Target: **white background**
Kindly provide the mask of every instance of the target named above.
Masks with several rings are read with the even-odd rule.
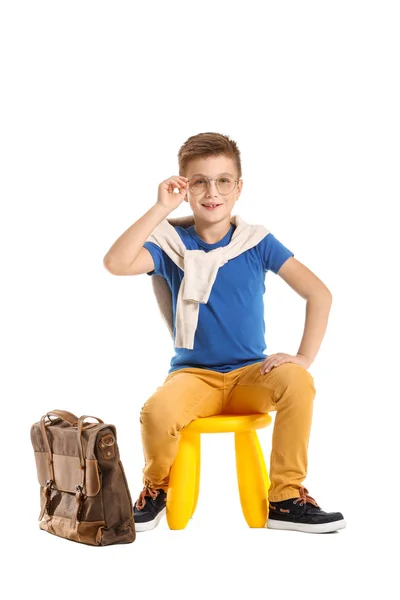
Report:
[[[326,2],[150,2],[21,2],[3,1],[0,11],[1,91],[1,147],[2,377],[2,544],[8,566],[1,582],[12,598],[25,591],[32,599],[55,593],[60,600],[73,596],[121,597],[147,594],[165,598],[280,597],[335,598],[340,595],[398,597],[395,566],[399,532],[398,382],[398,223],[393,214],[399,203],[399,19],[397,2],[344,1]],[[156,202],[159,182],[178,173],[177,152],[188,136],[209,130],[230,135],[241,149],[244,187],[235,212],[248,222],[263,224],[329,287],[334,297],[327,332],[311,369],[317,391],[309,450],[309,469],[305,485],[324,510],[343,512],[348,528],[337,533],[322,535],[248,528],[241,513],[235,471],[232,434],[203,436],[201,492],[195,517],[184,531],[169,531],[165,518],[156,530],[139,534],[133,544],[98,549],[64,540],[38,530],[39,489],[29,427],[53,407],[95,416],[116,425],[120,452],[134,500],[140,493],[143,463],[139,423],[139,409],[166,377],[173,351],[172,340],[159,313],[149,277],[114,277],[103,268],[103,257],[115,240]],[[305,301],[272,272],[266,276],[265,312],[267,353],[297,353],[304,327]],[[273,426],[258,432],[268,466]],[[191,214],[184,202],[172,216]]]

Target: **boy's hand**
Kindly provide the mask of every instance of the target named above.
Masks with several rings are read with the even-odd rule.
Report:
[[[298,354],[294,356],[289,354],[281,353],[277,353],[268,356],[262,364],[260,371],[262,375],[268,372],[273,368],[287,362],[291,362],[303,366],[306,370],[311,365],[311,361],[306,357],[302,355]]]
[[[173,176],[159,183],[157,204],[158,204],[172,211],[178,207],[184,199],[188,191],[189,184],[188,183],[188,178],[179,175],[177,176]],[[176,187],[180,191],[177,193],[173,193]]]

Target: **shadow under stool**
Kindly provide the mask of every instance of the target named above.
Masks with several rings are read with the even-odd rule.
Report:
[[[232,415],[219,415],[195,419],[180,431],[180,436],[178,452],[170,471],[169,484],[166,505],[166,515],[169,528],[173,530],[184,529],[195,511],[198,499],[200,480],[201,448],[200,435],[208,433],[234,433],[237,478],[241,505],[243,514],[248,525],[253,528],[265,528],[268,515],[268,493],[270,482],[263,454],[256,430],[266,427],[271,423],[272,417],[268,414]]]

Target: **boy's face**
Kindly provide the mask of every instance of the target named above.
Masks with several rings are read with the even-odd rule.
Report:
[[[224,218],[230,217],[233,207],[241,192],[243,184],[243,180],[238,181],[232,191],[227,194],[221,193],[218,191],[215,180],[225,175],[237,180],[238,176],[237,168],[233,159],[224,155],[193,159],[189,162],[186,169],[185,176],[190,178],[196,175],[196,180],[198,175],[212,179],[202,192],[194,194],[190,188],[184,200],[189,203],[195,217],[213,223]],[[211,210],[204,207],[203,204],[220,204],[218,208]]]

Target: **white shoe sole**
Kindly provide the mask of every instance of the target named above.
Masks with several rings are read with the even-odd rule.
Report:
[[[268,519],[265,527],[269,529],[291,530],[309,533],[326,533],[335,531],[346,528],[346,523],[344,519],[337,521],[330,522],[321,524],[316,524],[296,523],[283,521],[272,519]]]
[[[135,528],[136,532],[139,532],[151,530],[155,528],[159,523],[162,517],[166,515],[166,506],[165,508],[161,510],[153,520],[148,522],[136,523],[135,521]]]

